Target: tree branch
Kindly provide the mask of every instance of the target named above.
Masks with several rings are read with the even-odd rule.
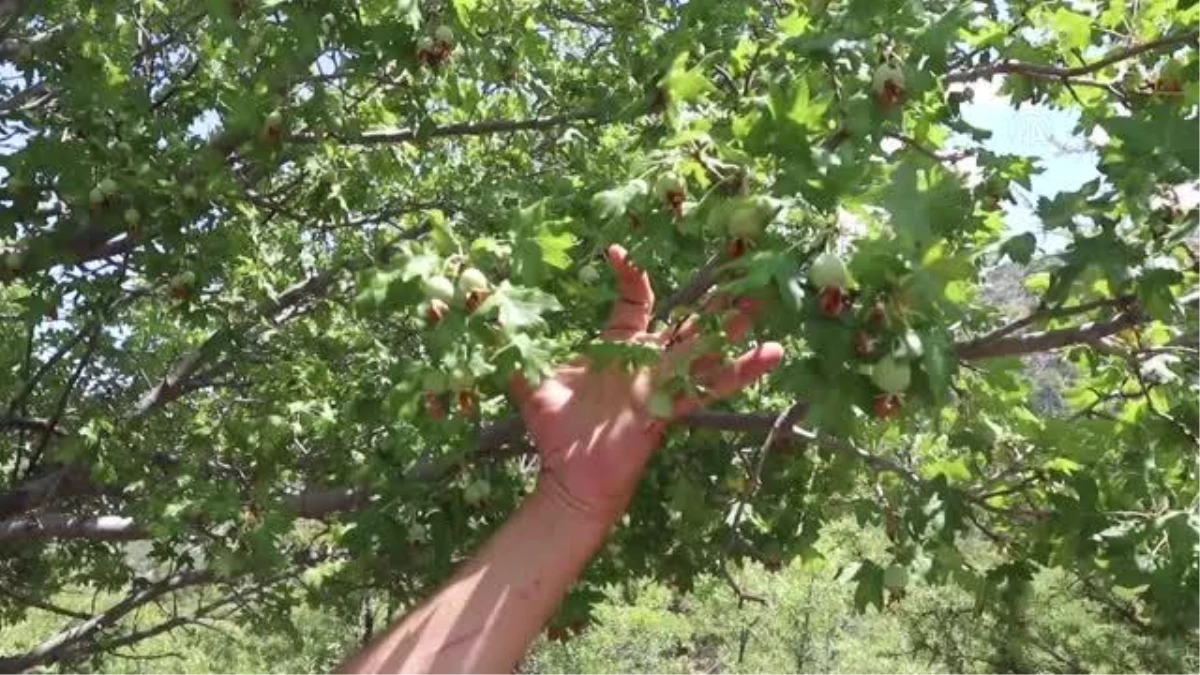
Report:
[[[955,352],[959,359],[968,361],[1019,355],[1038,352],[1050,351],[1078,344],[1090,343],[1142,323],[1143,319],[1137,314],[1128,311],[1106,322],[1093,322],[1076,327],[1054,330],[1014,337],[1004,337],[985,342],[975,341],[956,345]]]
[[[1062,80],[1090,74],[1115,63],[1135,57],[1143,53],[1174,47],[1190,42],[1195,42],[1200,35],[1198,31],[1187,31],[1119,50],[1104,58],[1090,64],[1067,68],[1035,63],[1015,61],[1005,61],[946,75],[943,79],[944,83],[967,82],[990,77],[997,74],[1016,74],[1037,78]]]
[[[25,654],[8,657],[0,657],[0,672],[21,672],[40,664],[53,663],[60,659],[79,642],[90,638],[100,631],[111,626],[134,610],[163,596],[181,589],[210,582],[216,578],[213,573],[205,571],[191,571],[172,576],[136,589],[122,600],[108,609],[52,636]]]
[[[542,130],[564,125],[574,122],[600,120],[603,116],[602,112],[597,110],[584,110],[545,117],[537,117],[521,120],[488,120],[476,122],[463,122],[437,127],[423,132],[419,129],[411,128],[365,132],[360,135],[332,137],[344,145],[363,146],[400,143],[415,140],[419,138],[435,138],[509,133],[521,131]],[[309,133],[290,136],[293,141],[304,143],[318,142],[325,137]]]

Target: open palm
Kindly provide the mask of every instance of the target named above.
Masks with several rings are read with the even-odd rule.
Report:
[[[518,377],[513,384],[514,396],[543,461],[543,480],[561,493],[572,507],[600,517],[614,518],[624,510],[652,453],[660,444],[669,421],[736,392],[776,367],[784,354],[779,343],[762,343],[727,365],[718,354],[695,354],[698,322],[691,321],[678,331],[647,333],[655,299],[648,276],[629,262],[624,248],[614,245],[606,252],[617,279],[619,296],[602,337],[608,340],[644,343],[662,347],[662,358],[656,367],[633,369],[611,366],[597,369],[582,361],[558,368],[535,389]],[[676,369],[680,359],[688,359],[690,372],[703,386],[704,396],[677,396],[671,419],[656,418],[650,411],[650,400],[657,382]],[[729,320],[725,330],[731,339],[741,339],[749,330],[754,306],[744,302]]]

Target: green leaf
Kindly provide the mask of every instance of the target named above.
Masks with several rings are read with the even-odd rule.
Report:
[[[854,605],[857,612],[863,613],[869,605],[874,605],[878,611],[882,611],[884,607],[884,570],[871,561],[863,561],[854,577],[858,582],[854,596]]]
[[[480,314],[485,315],[494,310],[502,327],[510,333],[546,327],[543,313],[559,311],[563,308],[554,296],[534,288],[513,286],[504,280],[477,310]]]
[[[1027,232],[1010,238],[1001,246],[1000,251],[1001,255],[1006,255],[1014,262],[1018,264],[1026,264],[1031,260],[1032,256],[1036,249],[1037,241],[1035,236],[1031,233]]]
[[[703,67],[698,65],[690,70],[687,66],[690,54],[685,51],[676,56],[662,82],[662,87],[668,92],[670,101],[674,103],[684,103],[694,101],[715,88],[705,75]]]

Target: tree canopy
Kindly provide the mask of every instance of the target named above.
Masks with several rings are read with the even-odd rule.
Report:
[[[348,3],[284,0],[13,2],[0,5],[0,471],[0,626],[51,603],[58,590],[83,583],[124,598],[85,614],[65,609],[64,628],[27,653],[0,655],[0,670],[77,663],[228,610],[281,631],[288,608],[303,601],[355,613],[365,593],[402,606],[422,596],[506,516],[537,478],[531,452],[505,391],[514,372],[536,379],[553,364],[583,355],[599,363],[639,363],[646,349],[595,340],[615,293],[600,253],[620,242],[654,280],[661,326],[702,310],[705,346],[725,347],[719,316],[731,298],[755,298],[767,306],[755,335],[787,346],[786,364],[753,392],[675,423],[626,518],[556,621],[579,622],[606,581],[647,575],[686,589],[703,572],[732,580],[727,567],[747,558],[772,566],[813,555],[822,524],[849,514],[887,534],[888,552],[842,569],[860,610],[900,601],[910,576],[967,589],[982,612],[1019,616],[1036,570],[1056,567],[1077,578],[1139,632],[1196,631],[1198,566],[1196,220],[1199,5],[1192,0],[1080,2],[866,0],[631,2],[620,0],[366,0]],[[962,112],[980,92],[1071,112],[1076,136],[1097,158],[1099,178],[1049,198],[1030,195],[1042,167],[1025,153],[997,151]],[[121,621],[139,608],[202,587],[168,621],[135,629]],[[1001,554],[983,567],[961,551],[966,541],[984,540]],[[1019,232],[1006,215],[1017,202],[1033,208],[1037,227]],[[1016,276],[1020,298],[997,301],[997,271]],[[1036,395],[1052,369],[1061,402],[1049,407]],[[665,386],[677,392],[698,387],[683,371]]]

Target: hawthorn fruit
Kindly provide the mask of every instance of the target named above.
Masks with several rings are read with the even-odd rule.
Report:
[[[906,94],[904,71],[896,65],[891,63],[883,63],[875,70],[872,80],[872,87],[878,99],[887,107],[895,106],[902,102]]]
[[[436,298],[430,300],[425,312],[426,323],[432,327],[440,324],[449,310],[449,306],[441,300]]]
[[[899,394],[908,388],[911,382],[911,368],[907,362],[890,356],[885,356],[873,366],[871,376],[873,383],[882,391],[888,394]]]

